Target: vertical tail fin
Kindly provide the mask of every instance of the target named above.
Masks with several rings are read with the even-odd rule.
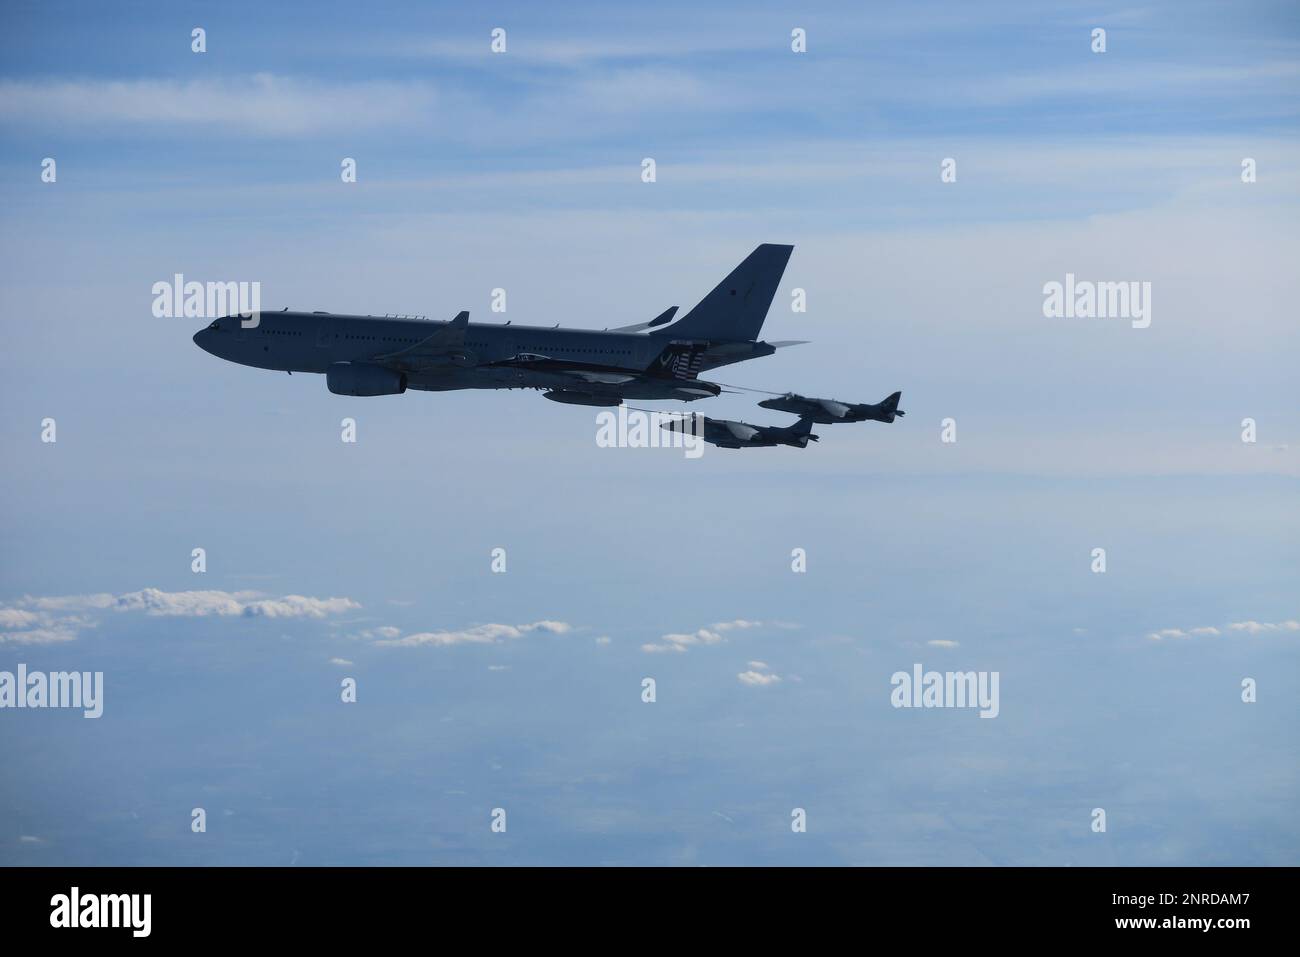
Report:
[[[679,337],[697,339],[753,341],[757,339],[794,247],[790,245],[761,244],[697,305],[680,320],[666,330]]]
[[[789,427],[790,434],[794,437],[800,448],[806,447],[809,441],[818,441],[819,437],[812,434],[813,420],[809,417],[803,417],[801,416],[794,426]]]
[[[902,416],[906,413],[897,409],[901,396],[901,391],[896,391],[881,402],[878,407],[885,417],[885,421],[892,422],[896,416]]]

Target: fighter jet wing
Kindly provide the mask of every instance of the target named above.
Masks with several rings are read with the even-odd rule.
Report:
[[[727,421],[719,424],[737,440],[743,442],[747,442],[753,439],[760,432],[756,427],[741,422]]]
[[[385,364],[407,371],[420,371],[450,365],[471,365],[475,363],[474,356],[465,347],[465,337],[468,327],[469,311],[461,311],[454,319],[434,331],[430,336],[402,350],[373,357],[371,361]]]

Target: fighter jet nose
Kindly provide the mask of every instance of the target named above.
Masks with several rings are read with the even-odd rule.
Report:
[[[213,353],[211,346],[211,330],[205,328],[196,332],[192,338],[194,343],[206,352]]]

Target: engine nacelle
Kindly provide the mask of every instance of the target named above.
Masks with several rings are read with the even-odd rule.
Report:
[[[328,390],[335,394],[351,396],[369,396],[403,394],[407,387],[407,375],[382,366],[362,363],[338,362],[330,365],[326,373]]]

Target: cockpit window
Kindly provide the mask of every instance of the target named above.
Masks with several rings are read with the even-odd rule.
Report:
[[[220,320],[214,320],[208,327],[209,330],[216,330],[220,328]]]

